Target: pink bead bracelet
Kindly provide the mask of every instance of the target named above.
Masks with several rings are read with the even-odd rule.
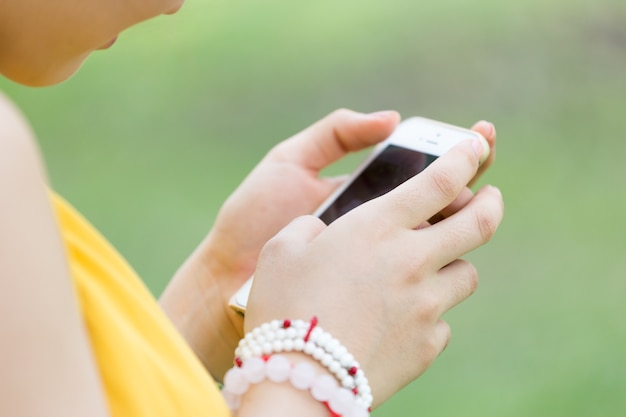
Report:
[[[277,383],[289,382],[293,387],[299,390],[308,390],[314,399],[326,405],[333,416],[350,417],[369,417],[368,408],[363,406],[354,396],[352,391],[339,385],[336,379],[328,374],[316,375],[314,368],[311,364],[304,362],[293,364],[284,355],[273,355],[264,359],[256,357],[250,358],[241,365],[233,367],[225,374],[223,392],[224,397],[230,409],[235,411],[240,408],[242,396],[249,390],[250,386],[267,380]]]
[[[369,409],[373,401],[371,390],[368,381],[356,360],[339,341],[317,325],[317,320],[315,316],[310,322],[299,320],[275,320],[257,327],[245,335],[235,352],[235,364],[240,365],[252,359],[284,352],[299,352],[309,355],[319,362],[333,374],[342,386],[352,392],[363,408]]]

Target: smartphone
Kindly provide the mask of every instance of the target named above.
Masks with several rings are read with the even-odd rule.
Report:
[[[485,149],[489,148],[485,139],[478,133],[464,128],[420,117],[414,117],[402,121],[389,137],[377,145],[343,185],[321,204],[314,214],[328,225],[341,216],[363,203],[383,195],[422,171],[438,157],[463,140],[474,138],[484,141]],[[244,316],[253,278],[244,284],[230,300],[230,307]],[[480,162],[488,157],[487,151]]]

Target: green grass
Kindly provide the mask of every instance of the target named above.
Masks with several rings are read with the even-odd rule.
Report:
[[[20,104],[36,128],[55,187],[84,212],[124,253],[156,294],[209,228],[222,201],[270,147],[339,106],[365,111],[394,108],[406,116],[421,115],[464,125],[485,117],[498,127],[498,160],[483,180],[500,186],[506,199],[506,217],[494,241],[469,256],[481,273],[480,291],[446,317],[453,327],[453,342],[430,370],[374,414],[380,417],[394,415],[548,417],[623,416],[626,411],[626,326],[623,322],[626,287],[626,165],[622,162],[626,153],[626,3],[619,1],[531,1],[519,2],[450,0],[439,2],[325,0],[314,2],[190,1],[177,16],[158,19],[127,31],[111,50],[95,54],[72,80],[54,88],[32,90],[0,80],[0,87]],[[349,170],[354,159],[333,169]]]

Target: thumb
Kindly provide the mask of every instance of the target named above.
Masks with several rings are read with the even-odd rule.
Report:
[[[396,111],[385,111],[368,114],[360,113],[345,109],[335,111],[306,129],[274,148],[271,157],[277,158],[283,161],[292,162],[311,170],[318,171],[350,153],[361,150],[376,144],[387,138],[393,131],[399,122],[400,116]]]

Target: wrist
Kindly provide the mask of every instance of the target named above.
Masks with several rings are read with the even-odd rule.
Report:
[[[268,381],[264,381],[251,387],[242,399],[241,404],[236,415],[240,417],[270,416],[279,417],[290,417],[294,416],[305,417],[329,417],[328,409],[321,403],[315,400],[308,392],[298,390],[287,384],[279,384]]]
[[[289,404],[303,403],[304,399],[300,393],[296,395],[295,391],[308,391],[311,398],[327,408],[326,415],[346,417],[362,417],[369,416],[369,411],[373,400],[368,382],[358,363],[340,342],[318,326],[318,319],[314,317],[310,322],[285,320],[276,320],[263,324],[249,332],[239,343],[235,353],[235,366],[225,374],[223,394],[230,408],[235,412],[251,403],[255,405],[254,416],[258,412],[257,406],[259,391],[269,394],[282,393],[290,399]],[[275,415],[277,411],[287,414],[291,411],[282,407],[284,401],[274,396],[269,403],[267,411]],[[283,388],[268,386],[267,381],[277,384],[289,385],[295,390],[291,394]],[[318,404],[312,412],[318,415],[321,409]],[[247,394],[252,388],[253,394]]]
[[[266,357],[273,354],[292,353],[302,353],[315,360],[334,376],[342,387],[350,390],[356,398],[358,404],[367,410],[371,407],[373,400],[371,389],[360,365],[342,344],[334,337],[319,326],[317,318],[313,317],[310,322],[299,320],[275,320],[265,323],[249,332],[239,343],[235,353],[235,362],[238,367],[251,358]]]
[[[209,372],[217,381],[221,381],[225,372],[232,364],[233,350],[243,333],[243,319],[228,307],[229,294],[232,290],[227,283],[237,281],[235,272],[216,259],[208,256],[204,242],[179,269],[161,296],[159,301],[162,308]]]
[[[236,366],[227,372],[225,377],[223,393],[226,400],[233,413],[239,417],[244,416],[271,415],[276,416],[293,416],[369,417],[369,411],[356,400],[352,391],[339,385],[334,376],[309,356],[299,353],[284,353],[262,358],[252,358],[240,366]]]

